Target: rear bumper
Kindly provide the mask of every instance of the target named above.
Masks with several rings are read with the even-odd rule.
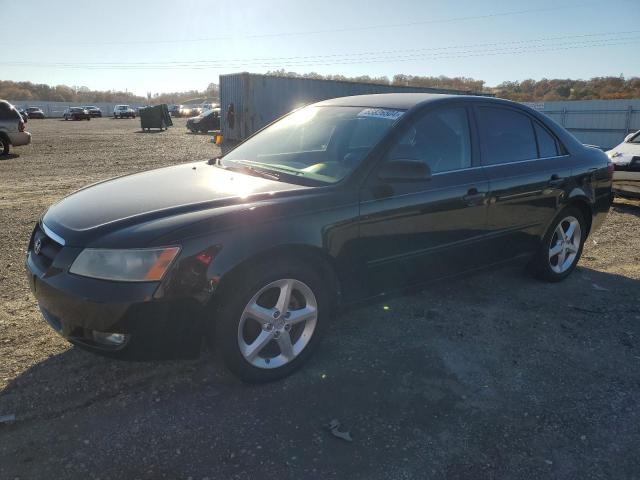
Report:
[[[31,134],[27,132],[19,132],[15,133],[8,133],[9,140],[12,146],[21,146],[28,145],[31,141]]]

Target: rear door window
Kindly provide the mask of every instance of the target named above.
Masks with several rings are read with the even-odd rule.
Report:
[[[484,164],[489,165],[501,164],[538,158],[537,146],[532,123],[528,116],[509,108],[481,107],[477,109],[481,141],[484,147]]]

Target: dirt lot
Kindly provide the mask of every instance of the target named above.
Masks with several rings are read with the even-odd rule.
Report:
[[[166,133],[139,133],[139,120],[95,119],[89,122],[29,121],[33,144],[0,161],[0,346],[0,416],[15,414],[16,422],[0,424],[0,478],[202,479],[253,478],[356,478],[379,479],[446,478],[613,478],[640,478],[640,203],[617,202],[602,229],[589,238],[579,269],[561,285],[542,284],[532,279],[517,266],[433,285],[424,290],[341,312],[317,354],[303,370],[284,381],[262,386],[240,385],[209,360],[156,363],[126,363],[109,360],[72,348],[43,322],[23,276],[23,253],[34,222],[48,205],[82,185],[120,174],[212,156],[217,153],[208,136],[187,134],[182,119]],[[325,426],[336,418],[353,434],[352,444],[332,436]]]

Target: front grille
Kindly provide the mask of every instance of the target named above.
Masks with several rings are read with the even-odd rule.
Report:
[[[35,263],[44,270],[49,268],[62,248],[62,245],[61,245],[46,235],[46,234],[39,224],[35,230],[30,248],[33,254],[32,257]],[[40,241],[40,249],[39,253],[36,253],[36,243]]]

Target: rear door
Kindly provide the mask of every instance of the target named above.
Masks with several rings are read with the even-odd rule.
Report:
[[[482,241],[486,232],[487,212],[486,197],[489,185],[482,169],[476,164],[478,156],[467,108],[463,106],[449,106],[429,111],[410,124],[383,157],[361,190],[360,254],[365,266],[369,293],[374,293],[471,268],[483,261]],[[431,170],[431,178],[397,182],[381,180],[378,174],[385,162],[399,159],[424,161]]]
[[[571,175],[570,163],[559,142],[539,121],[518,108],[485,104],[476,106],[474,110],[478,126],[482,156],[482,163],[488,179],[490,188],[489,199],[488,229],[494,239],[490,253],[493,260],[502,260],[535,250],[546,226],[555,214],[560,197]]]

